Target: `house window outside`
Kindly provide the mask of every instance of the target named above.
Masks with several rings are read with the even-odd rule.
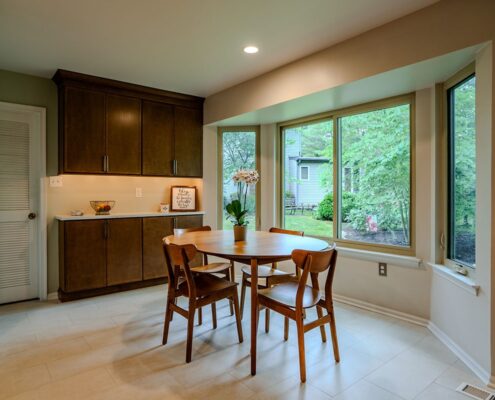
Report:
[[[333,184],[333,121],[328,119],[282,128],[283,162],[283,206],[282,225],[287,229],[304,231],[306,235],[322,237],[333,237],[333,202],[332,198]]]
[[[219,201],[219,219],[218,221],[219,229],[233,229],[233,224],[228,218],[225,209],[226,204],[237,198],[237,187],[232,180],[232,176],[240,169],[257,169],[259,172],[259,131],[258,127],[223,127],[218,129],[219,150],[220,154],[219,161],[219,181],[221,185],[221,195]],[[248,192],[246,204],[248,210],[247,219],[249,231],[258,229],[259,214],[258,205],[258,201],[259,195],[257,186],[250,186]]]
[[[476,79],[474,75],[470,75],[447,90],[447,100],[448,154],[447,223],[448,240],[447,245],[447,258],[457,264],[470,267],[475,267],[476,211],[476,154],[475,87]]]
[[[309,179],[309,166],[300,166],[300,179],[303,180],[308,181]]]
[[[413,133],[412,128],[414,95],[406,95],[329,113],[314,120],[307,118],[301,123],[294,121],[280,124],[282,137],[282,227],[304,231],[306,235],[333,239],[340,245],[375,251],[386,251],[398,254],[412,254],[414,250],[412,226],[413,214],[412,196],[413,184]],[[311,168],[306,181],[301,168],[298,176],[296,167],[306,164]]]

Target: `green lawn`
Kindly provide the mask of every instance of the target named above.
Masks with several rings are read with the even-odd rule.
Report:
[[[305,235],[310,236],[314,236],[331,237],[333,229],[332,221],[326,221],[316,220],[309,211],[305,211],[302,216],[299,211],[294,215],[285,215],[285,224],[284,228],[286,229],[304,231]]]
[[[304,231],[305,235],[312,236],[331,237],[333,229],[332,222],[330,221],[323,221],[314,219],[311,211],[305,211],[302,216],[299,210],[295,215],[285,215],[285,229]],[[233,230],[233,223],[224,216],[223,225],[223,229],[228,230]],[[254,230],[255,228],[254,216],[248,216],[247,220],[249,220],[248,229]]]

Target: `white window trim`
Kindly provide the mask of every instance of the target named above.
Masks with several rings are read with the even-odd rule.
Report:
[[[299,179],[302,181],[309,181],[310,179],[310,167],[308,166],[301,166],[303,165],[299,166]],[[302,168],[307,168],[307,178],[305,179],[302,178]]]
[[[347,258],[358,259],[360,260],[374,262],[385,262],[391,265],[419,269],[423,268],[423,264],[422,260],[416,257],[380,252],[375,252],[367,250],[363,250],[347,247],[337,246],[338,255]]]
[[[480,286],[474,280],[467,276],[464,276],[457,273],[450,268],[444,265],[428,262],[427,265],[431,267],[434,274],[442,278],[447,280],[457,286],[471,294],[475,296],[479,296]]]

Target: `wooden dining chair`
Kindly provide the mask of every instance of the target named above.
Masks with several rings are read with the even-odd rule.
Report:
[[[186,364],[191,361],[193,329],[195,313],[197,309],[211,304],[214,318],[214,328],[216,328],[216,317],[215,302],[224,299],[229,299],[233,301],[239,342],[243,343],[243,337],[237,290],[237,283],[226,280],[211,274],[194,274],[190,265],[198,253],[196,248],[193,244],[179,245],[173,245],[166,238],[163,246],[166,259],[169,279],[169,287],[166,306],[162,345],[167,343],[169,327],[174,311],[188,320],[187,329]],[[177,305],[175,300],[182,296],[187,297],[189,301],[187,310]]]
[[[258,289],[265,289],[271,287],[276,284],[286,282],[294,279],[294,275],[299,273],[296,267],[294,273],[283,271],[277,269],[277,263],[272,263],[271,266],[258,266],[258,278],[262,278],[266,279],[265,285],[258,283]],[[251,287],[251,266],[244,266],[242,269],[241,294],[241,319],[243,316],[246,292],[246,287]],[[304,232],[284,229],[273,227],[269,229],[269,233],[278,233],[299,236],[304,236]],[[265,317],[265,332],[269,333],[270,321],[270,311],[267,307]]]
[[[235,281],[235,277],[234,262],[226,262],[208,263],[208,258],[206,254],[202,254],[202,262],[201,259],[201,254],[198,253],[195,260],[191,261],[191,270],[196,273],[210,273],[218,274],[233,282]],[[209,226],[200,226],[202,227],[186,228],[174,228],[174,236],[179,236],[187,232],[210,231],[213,229]],[[202,325],[202,310],[201,307],[198,311],[198,324]],[[234,310],[232,301],[229,301],[230,315],[234,315]]]
[[[336,363],[340,360],[332,296],[332,286],[336,263],[337,253],[334,244],[329,250],[319,251],[293,250],[292,255],[292,260],[301,271],[299,281],[283,283],[270,288],[263,289],[258,292],[259,311],[261,307],[269,308],[285,316],[284,339],[288,340],[288,324],[289,318],[296,321],[299,351],[300,377],[302,382],[306,381],[304,333],[316,327],[320,328],[322,341],[326,342],[325,324],[329,322],[332,340],[334,356]],[[303,320],[303,310],[316,306],[317,319],[306,324]],[[319,291],[318,274],[328,270],[323,297]],[[307,285],[308,276],[310,276],[312,286]],[[323,309],[327,310],[327,315],[323,316]]]

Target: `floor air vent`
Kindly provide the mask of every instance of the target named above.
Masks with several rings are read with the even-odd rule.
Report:
[[[485,390],[469,384],[466,383],[462,383],[456,390],[474,399],[481,400],[495,400],[495,394],[492,393]]]

